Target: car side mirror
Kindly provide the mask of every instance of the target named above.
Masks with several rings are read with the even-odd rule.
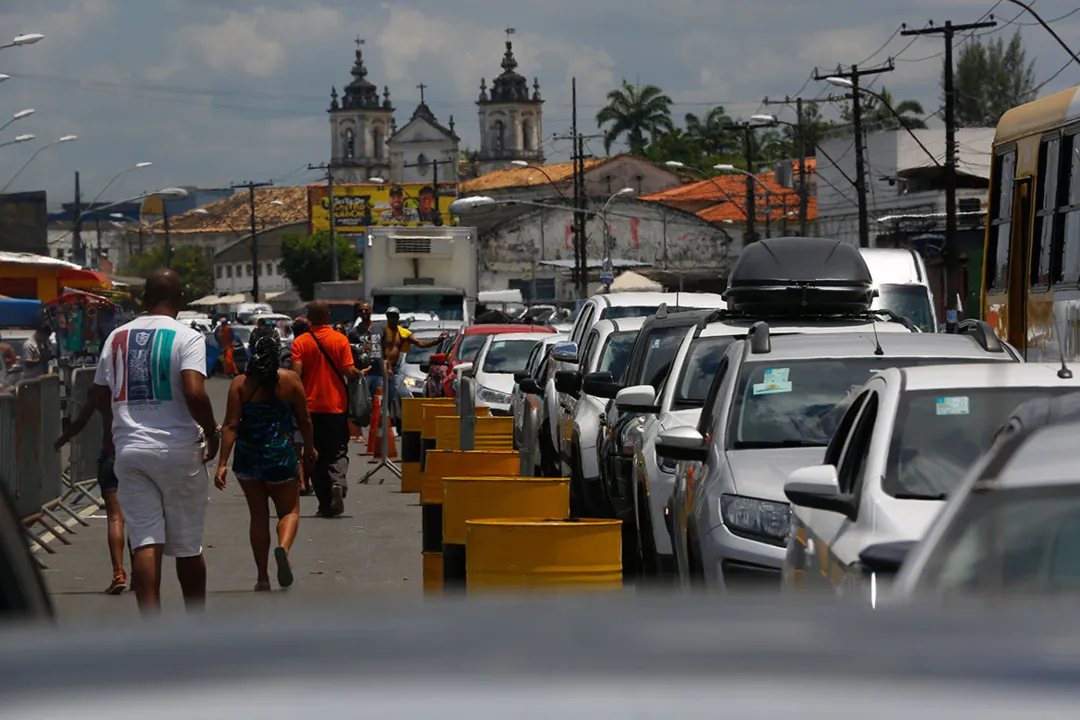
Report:
[[[550,357],[558,362],[564,363],[575,364],[579,363],[577,344],[572,342],[556,344],[552,349]]]
[[[447,357],[445,353],[436,353],[429,356],[429,365],[437,365],[446,363]]]
[[[518,371],[513,374],[515,383],[519,384],[531,375],[526,371]]]
[[[842,514],[852,520],[856,519],[857,507],[853,495],[841,493],[836,465],[817,465],[802,468],[791,473],[784,489],[785,494],[792,505]]]
[[[621,386],[616,382],[612,373],[605,371],[593,372],[585,375],[582,381],[582,386],[585,393],[597,397],[611,399],[616,395]]]
[[[458,377],[473,373],[474,367],[474,363],[470,362],[465,362],[454,366],[453,371]]]
[[[579,372],[575,370],[564,370],[555,372],[554,380],[556,389],[559,393],[576,394],[581,391],[581,376]]]
[[[872,545],[864,549],[859,556],[859,563],[865,572],[886,575],[894,575],[898,573],[906,557],[916,545],[916,541],[898,541]]]
[[[619,390],[615,398],[616,406],[620,412],[639,414],[655,414],[659,409],[656,405],[656,393],[651,385],[641,385],[626,388]]]
[[[527,394],[536,395],[542,397],[544,393],[542,388],[538,384],[535,379],[528,377],[520,382],[519,386],[522,391]]]
[[[679,427],[660,433],[656,441],[656,454],[662,458],[678,461],[704,462],[707,458],[708,450],[704,436],[696,428],[688,427]]]

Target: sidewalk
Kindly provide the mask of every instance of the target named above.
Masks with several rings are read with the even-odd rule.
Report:
[[[313,496],[301,497],[301,520],[291,558],[297,582],[285,592],[276,587],[272,593],[254,593],[255,569],[248,540],[248,511],[242,492],[231,474],[228,488],[222,492],[210,485],[211,500],[204,542],[208,573],[208,612],[239,612],[270,603],[285,610],[312,610],[322,603],[344,604],[376,595],[418,600],[422,597],[421,558],[421,519],[418,496],[399,494],[399,480],[385,469],[367,485],[357,484],[372,465],[367,458],[356,456],[367,446],[350,443],[349,491],[344,516],[329,520],[315,518],[316,501]],[[102,594],[111,577],[106,541],[106,524],[103,508],[89,518],[90,527],[75,526],[71,547],[51,541],[58,551],[55,555],[40,554],[49,569],[42,571],[61,623],[123,623],[138,616],[133,594],[110,596]],[[183,614],[182,601],[170,558],[163,562],[162,602],[164,615]],[[214,379],[211,392],[219,420],[223,415],[225,383]],[[384,485],[377,484],[382,476],[387,479]]]

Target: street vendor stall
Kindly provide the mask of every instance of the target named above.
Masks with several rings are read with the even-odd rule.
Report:
[[[45,303],[45,311],[55,333],[58,353],[76,358],[95,357],[99,355],[104,341],[115,328],[130,319],[123,309],[105,297],[70,288],[65,288],[57,298]]]

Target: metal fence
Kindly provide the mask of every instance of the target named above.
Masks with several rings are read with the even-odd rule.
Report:
[[[85,483],[96,478],[97,472],[97,462],[102,449],[103,431],[101,415],[95,412],[86,427],[72,442],[70,446],[68,480],[73,484]],[[74,420],[85,407],[88,391],[92,388],[96,367],[83,367],[75,370],[72,374],[68,399],[66,405],[66,417],[69,421]]]

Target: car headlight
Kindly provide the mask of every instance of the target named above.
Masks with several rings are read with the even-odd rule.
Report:
[[[405,386],[410,389],[414,389],[421,386],[423,380],[410,376],[406,376],[403,381]]]
[[[477,392],[477,398],[485,403],[496,404],[509,404],[510,400],[510,395],[484,386],[479,386]]]
[[[779,546],[786,545],[790,527],[790,506],[786,503],[773,502],[734,495],[723,494],[720,501],[720,509],[723,522],[733,533],[749,536],[753,539]]]

